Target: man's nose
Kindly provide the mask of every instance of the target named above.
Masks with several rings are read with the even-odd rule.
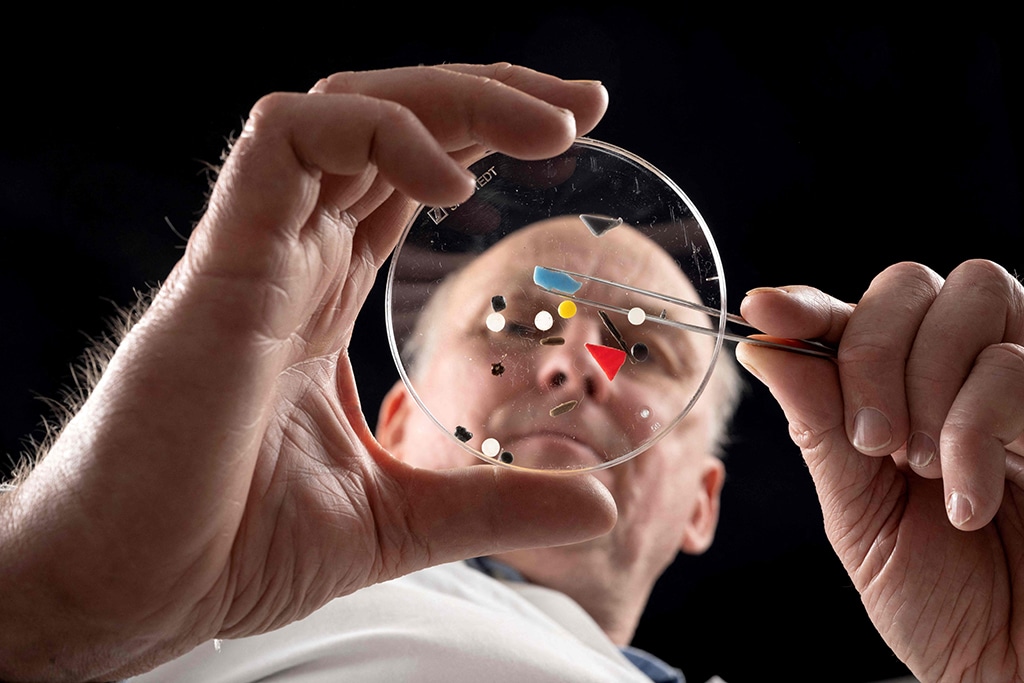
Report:
[[[581,313],[572,319],[564,320],[561,330],[553,336],[555,343],[542,344],[537,352],[538,359],[535,379],[540,390],[557,392],[570,397],[579,396],[602,402],[607,401],[611,393],[610,382],[587,348],[586,344],[602,344],[602,325],[595,314],[585,315]]]

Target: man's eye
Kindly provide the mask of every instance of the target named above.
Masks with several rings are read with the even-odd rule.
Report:
[[[532,339],[537,337],[540,333],[535,327],[516,322],[509,322],[506,326],[506,332],[511,336],[527,339]]]

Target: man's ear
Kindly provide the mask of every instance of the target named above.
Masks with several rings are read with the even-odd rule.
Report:
[[[701,476],[691,515],[681,540],[680,550],[686,553],[696,555],[705,552],[713,541],[719,518],[720,496],[725,477],[724,463],[715,455],[708,455]]]
[[[409,410],[413,406],[413,402],[403,382],[399,380],[391,388],[382,401],[375,435],[378,442],[389,451],[394,452],[397,446],[405,436],[405,430],[409,417]]]

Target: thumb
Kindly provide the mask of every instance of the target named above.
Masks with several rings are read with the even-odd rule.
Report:
[[[849,572],[862,565],[869,547],[857,541],[877,537],[887,516],[884,512],[896,504],[902,481],[892,458],[864,456],[849,441],[845,428],[843,400],[837,367],[831,360],[810,358],[757,346],[740,344],[736,352],[738,361],[767,386],[781,407],[789,423],[790,436],[801,451],[816,488],[824,519],[825,531]]]
[[[607,489],[592,476],[520,471],[483,465],[447,470],[420,469],[396,462],[390,474],[403,490],[410,534],[425,546],[425,552],[403,553],[391,567],[399,575],[433,565],[517,549],[570,544],[591,539],[609,532],[616,522],[615,503]]]

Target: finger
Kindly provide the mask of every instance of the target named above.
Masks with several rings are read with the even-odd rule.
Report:
[[[846,410],[846,428],[853,445],[863,453],[870,455],[888,455],[905,443],[910,430],[910,422],[906,386],[907,363],[920,325],[942,285],[942,279],[928,268],[912,263],[901,263],[886,269],[873,280],[851,316],[840,343],[838,358]]]
[[[503,468],[486,464],[442,470],[413,467],[387,452],[370,432],[354,392],[354,377],[347,371],[339,376],[340,396],[347,397],[342,406],[348,420],[379,469],[376,488],[380,493],[369,497],[374,506],[379,532],[388,536],[381,539],[383,580],[436,564],[523,548],[557,545],[583,541],[606,533],[616,524],[616,506],[608,490],[592,475],[557,474]]]
[[[793,339],[814,339],[833,344],[839,343],[854,307],[811,287],[801,286],[774,287],[763,287],[750,290],[740,304],[740,312],[745,320],[759,330],[774,337]]]
[[[607,109],[608,101],[608,93],[599,81],[589,80],[577,80],[569,81],[537,71],[504,63],[486,65],[471,65],[467,64],[443,65],[442,68],[469,74],[497,79],[507,85],[558,107],[570,110],[574,115],[577,136],[587,135],[597,125]]]
[[[783,410],[789,425],[790,436],[801,450],[816,488],[824,517],[826,531],[840,558],[853,576],[873,548],[864,540],[877,538],[883,526],[895,519],[894,510],[902,490],[894,462],[890,459],[865,457],[850,445],[845,431],[842,393],[836,364],[825,359],[809,358],[758,346],[741,344],[736,351],[738,361],[766,385]]]
[[[380,269],[402,235],[394,226],[405,226],[416,208],[403,195],[391,193],[386,200],[378,204],[374,203],[372,213],[360,219],[360,228],[352,234],[352,254],[344,280],[351,295],[338,301],[335,308],[336,312],[342,319],[355,321],[362,308]],[[326,351],[333,354],[349,342],[348,334],[331,336],[324,347]],[[363,214],[365,210],[354,207],[354,213]]]
[[[1024,325],[1024,297],[1019,283],[998,265],[985,261],[967,261],[951,273],[921,322],[907,364],[906,387],[911,436],[908,446],[908,460],[920,472],[928,476],[937,476],[947,459],[940,457],[939,439],[949,411],[980,354],[990,345],[1006,341],[1018,343],[1024,340],[1021,330]],[[985,416],[978,414],[977,419],[984,420]]]
[[[566,149],[582,130],[589,130],[599,120],[607,105],[607,93],[598,82],[566,82],[546,74],[507,64],[486,66],[460,65],[440,67],[420,67],[369,72],[350,72],[335,74],[314,86],[314,92],[362,94],[399,103],[413,111],[446,150],[457,151],[478,144],[522,159],[539,159],[554,156]]]
[[[1017,473],[1007,471],[1018,463],[1017,455],[1007,453],[1007,445],[1019,438],[1024,431],[1024,347],[1013,344],[999,344],[987,348],[979,355],[969,376],[955,399],[941,432],[940,448],[947,514],[954,525],[967,531],[984,527],[994,516],[1002,500],[1007,476],[1016,477]]]
[[[452,161],[434,135],[411,109],[393,101],[357,94],[333,94],[313,96],[289,94],[274,94],[260,99],[251,112],[243,138],[274,143],[279,139],[291,148],[280,153],[291,152],[296,163],[306,170],[344,176],[355,176],[373,165],[396,187],[415,199],[439,202],[465,198],[472,189],[472,179]],[[469,124],[464,121],[452,121],[452,128],[466,128]]]
[[[406,527],[398,529],[398,533],[418,540],[419,548],[401,542],[389,543],[388,547],[399,548],[403,551],[384,560],[384,570],[390,578],[431,565],[524,548],[559,545],[584,541],[606,533],[614,526],[616,515],[614,502],[607,490],[591,475],[553,475],[537,472],[522,472],[485,465],[438,471],[414,468],[393,460],[386,468],[401,488]]]
[[[216,261],[216,271],[222,275],[266,277],[268,268],[279,268],[281,264],[270,259],[280,238],[296,239],[317,211],[344,222],[350,205],[332,204],[321,196],[321,183],[325,175],[359,177],[364,190],[375,184],[373,168],[392,185],[420,202],[445,204],[461,201],[473,192],[473,178],[453,161],[409,110],[397,104],[360,95],[319,95],[275,94],[259,100],[221,173],[196,238],[209,241],[209,247],[194,250]],[[360,197],[360,189],[348,194],[336,193],[333,199]]]

